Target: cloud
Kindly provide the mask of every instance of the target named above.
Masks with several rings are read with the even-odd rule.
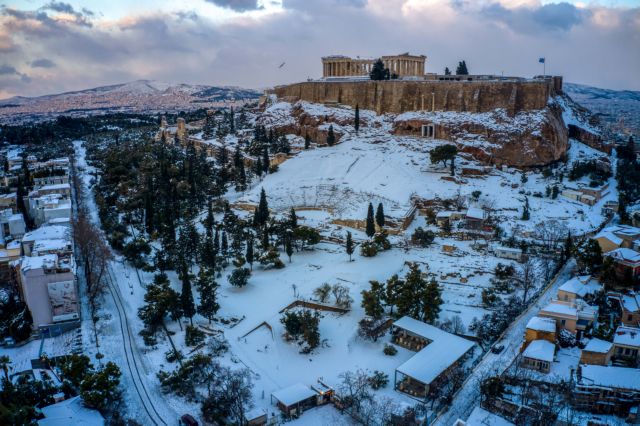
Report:
[[[263,7],[259,4],[257,0],[204,0],[224,8],[231,9],[238,12],[244,12],[252,10],[258,10]]]
[[[12,66],[4,64],[5,65],[0,65],[0,75],[10,75],[17,74],[17,70]]]
[[[74,22],[79,25],[91,27],[92,25],[88,18],[94,17],[94,13],[90,10],[86,8],[82,8],[80,11],[76,11],[71,4],[67,3],[54,1],[50,1],[50,2],[41,7],[39,11],[51,11],[67,15],[73,17]]]
[[[551,3],[537,7],[521,6],[513,8],[506,7],[500,3],[496,2],[482,8],[480,12],[486,18],[506,24],[510,29],[516,32],[520,32],[533,33],[543,31],[568,31],[572,28],[584,22],[590,15],[590,11],[586,9],[581,9],[569,3]]]
[[[195,5],[192,10],[166,8],[106,19],[98,9],[93,19],[85,12],[55,4],[55,9],[0,8],[0,50],[3,64],[14,70],[0,75],[2,94],[34,95],[80,89],[141,79],[260,88],[318,77],[321,73],[320,56],[332,54],[371,57],[408,51],[427,55],[427,72],[442,72],[447,65],[452,70],[460,60],[466,60],[471,72],[531,76],[542,71],[536,59],[547,57],[547,72],[564,75],[565,80],[612,88],[640,89],[635,70],[640,69],[640,56],[635,54],[640,43],[640,9],[618,9],[604,6],[577,8],[563,3],[542,5],[536,0],[485,0],[481,3],[467,0],[285,0],[280,8],[269,9],[267,2],[234,2],[234,8],[267,5],[260,13],[232,13],[225,20],[209,18],[210,8]],[[77,21],[77,12],[91,21],[92,27]],[[41,58],[52,62],[54,66],[46,68]],[[21,70],[30,74],[23,80]]]
[[[55,63],[49,59],[45,58],[41,58],[35,60],[31,62],[31,66],[35,68],[51,68],[55,67]]]

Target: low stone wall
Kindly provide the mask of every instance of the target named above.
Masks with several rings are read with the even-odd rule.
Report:
[[[314,103],[331,104],[343,104],[375,111],[379,114],[386,113],[399,113],[422,110],[486,112],[499,108],[504,108],[512,115],[520,111],[542,109],[546,106],[550,96],[558,93],[558,85],[554,79],[536,80],[482,81],[413,81],[399,80],[377,81],[315,81],[296,83],[270,89],[267,93],[274,94],[283,101],[294,102],[302,100]]]

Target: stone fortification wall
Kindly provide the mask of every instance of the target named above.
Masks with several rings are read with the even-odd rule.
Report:
[[[497,108],[504,108],[511,116],[521,111],[536,110],[545,108],[549,97],[558,93],[561,89],[561,79],[549,79],[543,80],[471,81],[416,81],[400,80],[378,81],[314,81],[297,83],[273,88],[267,93],[274,94],[281,100],[291,102],[302,100],[314,103],[329,104],[343,104],[375,111],[379,114],[384,113],[400,113],[418,110],[488,112]]]

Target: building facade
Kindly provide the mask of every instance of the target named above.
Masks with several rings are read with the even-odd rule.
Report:
[[[340,55],[322,57],[323,71],[323,78],[332,77],[347,77],[368,76],[373,68],[374,64],[378,59],[374,58],[360,59],[362,58],[352,58]],[[396,74],[399,78],[406,77],[423,77],[425,73],[425,66],[426,56],[422,55],[411,55],[407,52],[399,55],[383,56],[381,58],[385,68],[389,69],[391,75]]]

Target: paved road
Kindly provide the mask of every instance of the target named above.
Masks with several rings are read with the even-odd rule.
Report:
[[[528,321],[538,313],[540,309],[556,296],[557,290],[571,275],[575,268],[575,261],[570,260],[549,284],[534,303],[517,318],[504,333],[502,338],[496,344],[504,345],[504,349],[499,355],[488,351],[475,367],[455,396],[448,411],[440,415],[432,424],[439,426],[452,426],[457,419],[467,419],[474,407],[480,404],[479,381],[490,375],[500,374],[510,366],[518,354]]]

